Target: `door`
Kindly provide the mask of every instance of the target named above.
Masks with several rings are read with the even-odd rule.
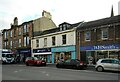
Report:
[[[106,71],[107,70],[112,69],[112,64],[110,60],[108,59],[104,60],[101,61],[102,65]]]
[[[112,66],[112,70],[118,71],[119,69],[120,71],[120,64],[119,60],[111,60]]]

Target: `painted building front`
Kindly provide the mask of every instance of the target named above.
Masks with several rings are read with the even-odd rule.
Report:
[[[52,61],[53,59],[52,63],[56,63],[62,60],[72,59],[76,59],[76,55],[75,46],[63,46],[59,47],[56,47],[52,48]]]
[[[32,54],[33,52],[32,56],[35,57],[39,57],[41,60],[43,58],[44,59],[48,62],[46,63],[52,63],[52,55],[51,48],[39,48],[37,49],[33,49]]]
[[[60,24],[58,28],[50,29],[51,30],[46,30],[42,32],[38,35],[37,36],[37,31],[36,33],[32,39],[32,51],[33,49],[32,55],[35,56],[41,57],[46,59],[48,61],[46,62],[52,63],[53,63],[53,64],[58,62],[62,60],[71,59],[76,59],[76,31],[75,26],[76,28],[79,24],[80,23],[74,24],[70,24],[65,22],[61,24]],[[48,51],[47,49],[49,49],[49,53]]]

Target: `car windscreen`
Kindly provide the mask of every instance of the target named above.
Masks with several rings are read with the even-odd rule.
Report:
[[[35,57],[34,56],[34,60],[41,60],[39,58]]]
[[[2,54],[2,57],[9,57],[7,58],[13,57],[13,54]]]

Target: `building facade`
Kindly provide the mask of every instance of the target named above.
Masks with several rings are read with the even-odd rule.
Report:
[[[0,59],[1,61],[2,53],[1,51],[2,47],[2,31],[0,31]],[[1,63],[1,62],[0,61],[0,63]]]
[[[88,22],[84,22],[79,28],[78,26],[77,33],[77,54],[78,54],[80,59],[86,61],[94,63],[99,59],[102,58],[116,58],[120,59],[120,35],[119,37],[120,33],[120,15],[116,16],[111,17],[98,20]]]
[[[24,57],[25,60],[26,57],[31,56],[31,39],[33,31],[33,21],[31,21],[25,22],[20,25],[18,25],[18,21],[17,17],[15,17],[14,22],[15,23],[11,24],[11,28],[9,29],[5,29],[4,28],[2,37],[3,39],[3,43],[2,45],[4,49],[11,49],[14,53],[15,54],[21,58],[21,62],[22,61]]]
[[[74,24],[70,24],[65,22],[61,24],[60,23],[59,27],[48,30],[43,31],[42,34],[40,31],[38,35],[37,31],[36,33],[32,39],[32,54],[33,56],[37,56],[41,58],[45,58],[47,62],[52,63],[56,63],[61,60],[64,59],[62,60],[71,59],[76,59],[76,30],[75,26],[76,28],[79,24],[80,23]]]
[[[56,26],[52,19],[52,15],[48,12],[43,10],[42,15],[42,17],[38,18],[34,20],[33,19],[34,25],[33,32],[37,32],[46,30],[54,28],[56,28]]]

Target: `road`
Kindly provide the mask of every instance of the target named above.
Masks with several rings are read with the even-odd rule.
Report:
[[[56,68],[55,66],[51,66],[47,65],[46,67],[41,66],[43,67],[30,66],[20,65],[15,64],[13,65],[3,65],[2,68],[2,80],[118,80],[118,78],[120,74],[116,73],[108,72],[98,72],[94,70],[89,69],[85,70],[80,70],[70,69],[66,69]]]

